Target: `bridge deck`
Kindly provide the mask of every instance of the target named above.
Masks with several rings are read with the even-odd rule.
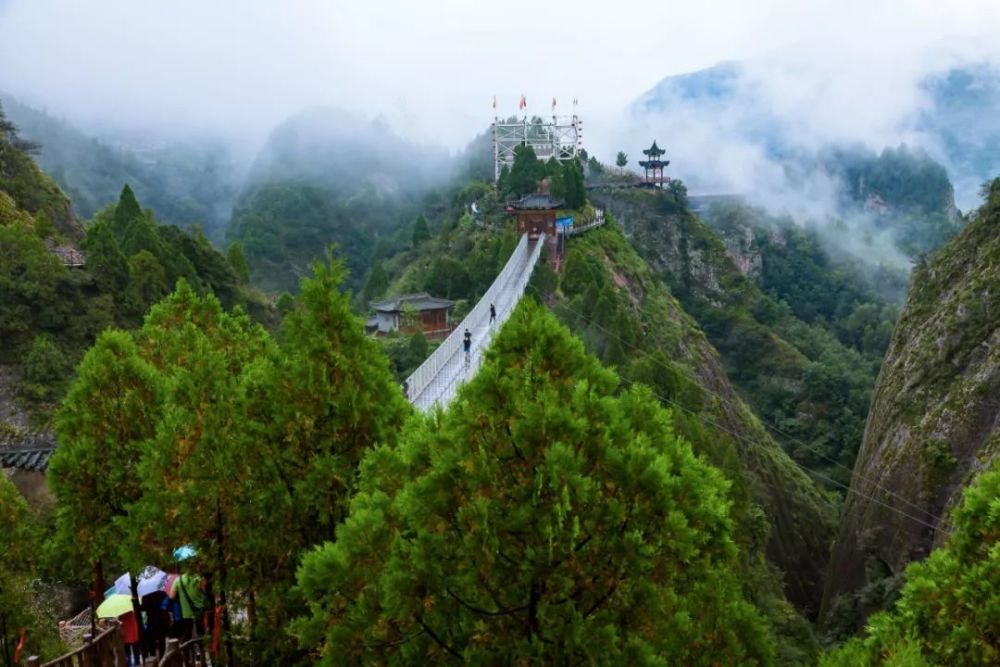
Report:
[[[408,397],[417,409],[429,410],[436,404],[446,405],[454,396],[460,384],[477,372],[482,359],[482,355],[493,335],[510,315],[522,295],[543,247],[545,238],[531,239],[525,234],[498,277],[473,309],[446,340],[407,380]],[[471,351],[467,362],[463,348],[463,336],[467,328],[472,335]],[[496,322],[489,322],[489,307],[492,302],[496,309]]]

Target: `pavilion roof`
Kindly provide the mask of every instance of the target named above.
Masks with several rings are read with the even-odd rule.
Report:
[[[666,150],[659,148],[655,139],[649,149],[645,149],[641,152],[646,155],[652,157],[657,157],[664,154]]]

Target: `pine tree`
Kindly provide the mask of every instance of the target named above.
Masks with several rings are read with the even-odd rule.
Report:
[[[132,307],[138,315],[142,315],[149,307],[167,293],[168,287],[165,270],[154,255],[148,251],[142,250],[130,257],[128,261],[129,280],[128,295]]]
[[[363,300],[366,304],[371,301],[380,297],[384,294],[389,285],[389,280],[381,261],[376,261],[373,266],[370,272],[363,291]]]
[[[102,290],[115,294],[120,293],[128,284],[128,268],[126,260],[114,235],[109,224],[105,222],[98,222],[89,228],[83,246],[86,252],[87,268],[95,274]]]
[[[567,208],[577,209],[583,206],[586,202],[586,191],[582,169],[577,161],[568,161],[563,164],[562,177],[563,198]]]
[[[618,151],[616,158],[616,164],[619,168],[620,172],[624,172],[624,168],[628,163],[628,156],[622,151]]]
[[[70,562],[95,566],[95,585],[103,586],[102,563],[117,562],[123,535],[120,525],[130,507],[141,495],[137,466],[155,432],[155,424],[162,408],[162,385],[155,369],[140,357],[138,348],[130,335],[123,332],[109,331],[100,335],[77,369],[77,375],[57,416],[58,447],[49,462],[48,479],[57,501],[56,510],[57,541]]]
[[[463,387],[448,411],[412,422],[400,445],[371,449],[362,465],[361,486],[337,538],[306,555],[299,571],[299,584],[312,612],[292,627],[304,647],[318,652],[320,664],[440,662],[455,658],[468,663],[527,664],[767,664],[773,651],[764,623],[741,594],[733,572],[736,557],[725,482],[719,472],[701,462],[672,430],[669,416],[643,388],[618,394],[618,378],[583,351],[582,344],[538,306],[524,302],[501,332],[477,376]]]
[[[126,184],[123,188],[117,205],[111,220],[111,230],[118,242],[123,243],[130,228],[134,223],[144,219],[144,214],[130,186]]]
[[[427,220],[422,214],[416,220],[413,227],[412,242],[413,247],[417,247],[431,238],[431,236]]]
[[[235,273],[241,285],[248,285],[250,281],[250,274],[249,269],[241,243],[237,242],[233,242],[229,246],[227,253],[227,261]]]
[[[545,176],[546,171],[545,166],[537,157],[531,146],[523,145],[515,148],[514,159],[510,172],[504,182],[505,189],[519,197],[536,191],[540,180]]]
[[[5,641],[7,649],[12,653],[17,633],[20,628],[28,629],[23,655],[40,654],[52,654],[51,649],[56,642],[54,617],[47,617],[45,600],[41,600],[33,585],[37,575],[39,561],[38,557],[41,537],[36,517],[31,514],[27,504],[17,489],[4,475],[0,473],[0,630],[5,629],[7,633],[0,638],[0,642]]]

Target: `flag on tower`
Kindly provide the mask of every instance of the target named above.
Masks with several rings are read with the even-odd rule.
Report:
[[[522,94],[519,104],[519,109],[523,110],[524,109],[526,108],[526,98],[524,94]]]
[[[494,110],[496,109],[497,105],[497,99],[495,94],[492,99],[492,106]]]
[[[556,99],[554,96],[552,99],[552,110],[554,111],[556,107]]]

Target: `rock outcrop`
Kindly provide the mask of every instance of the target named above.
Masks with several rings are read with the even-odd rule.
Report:
[[[975,214],[970,224],[931,259],[914,270],[910,291],[876,385],[862,446],[858,456],[825,590],[822,617],[835,635],[855,630],[868,614],[888,604],[908,562],[922,558],[947,535],[947,514],[961,495],[961,490],[1000,454],[1000,178],[992,184],[988,203]]]

